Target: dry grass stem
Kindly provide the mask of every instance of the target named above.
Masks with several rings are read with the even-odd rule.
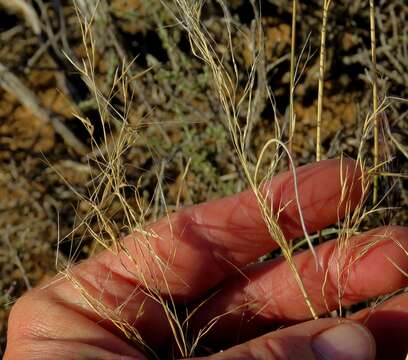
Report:
[[[374,0],[370,0],[370,27],[371,49],[372,71],[372,97],[373,103],[374,125],[374,167],[377,168],[379,160],[379,132],[378,107],[378,97],[377,74],[377,67],[376,44],[376,14]],[[378,197],[378,176],[374,175],[373,192],[373,204],[376,204]]]
[[[322,156],[321,141],[322,121],[323,109],[324,89],[324,85],[326,48],[326,44],[327,24],[329,8],[331,0],[323,0],[322,15],[321,35],[320,50],[319,70],[318,89],[317,119],[316,120],[316,161],[320,161]]]
[[[297,5],[297,0],[292,0],[292,14],[291,37],[291,43],[290,66],[290,99],[289,108],[290,106],[289,113],[289,143],[288,145],[289,153],[292,154],[293,138],[295,132],[296,118],[295,120],[294,103],[295,82],[296,52],[296,27]]]

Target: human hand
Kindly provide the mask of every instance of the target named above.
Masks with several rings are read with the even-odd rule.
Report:
[[[17,301],[10,314],[5,360],[64,359],[147,359],[142,351],[131,345],[112,321],[97,313],[101,308],[82,296],[75,283],[80,284],[90,296],[110,311],[115,321],[131,324],[151,348],[159,353],[172,343],[171,329],[162,306],[150,298],[142,288],[146,284],[160,290],[164,297],[171,295],[180,308],[196,306],[212,292],[211,298],[202,304],[190,320],[189,327],[193,333],[213,318],[224,314],[202,341],[213,349],[239,344],[208,357],[215,360],[225,359],[374,359],[376,350],[378,359],[402,359],[408,350],[408,294],[400,295],[372,309],[361,310],[348,319],[327,318],[309,321],[310,313],[287,263],[279,259],[251,265],[257,258],[277,248],[265,226],[253,192],[247,191],[230,197],[187,208],[149,226],[148,230],[160,236],[149,237],[149,243],[157,256],[168,265],[163,272],[151,258],[149,249],[138,245],[137,234],[128,235],[122,242],[128,253],[106,251],[70,269],[71,280],[61,276],[29,292]],[[346,275],[342,272],[339,280],[345,282],[341,300],[343,305],[349,305],[398,290],[408,285],[408,278],[402,273],[408,269],[408,228],[387,226],[350,238],[346,257],[342,258]],[[310,233],[336,222],[346,212],[346,202],[340,203],[341,192],[340,169],[344,172],[349,189],[348,197],[353,208],[360,202],[361,190],[354,162],[329,160],[296,169],[303,216]],[[323,314],[338,307],[338,249],[334,240],[315,246],[320,268],[316,269],[315,260],[309,250],[295,255],[295,262],[317,312]],[[287,239],[302,236],[298,210],[294,202],[294,187],[291,173],[285,173],[274,178],[270,184],[274,209],[288,203],[279,216],[279,223]],[[293,325],[269,333],[282,325]]]

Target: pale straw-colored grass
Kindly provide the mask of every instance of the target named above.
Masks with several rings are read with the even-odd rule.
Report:
[[[289,129],[282,128],[278,119],[274,119],[274,136],[266,142],[255,160],[249,156],[249,141],[253,126],[254,98],[256,78],[265,61],[263,52],[253,46],[253,62],[247,74],[243,93],[238,91],[238,81],[242,78],[236,59],[232,38],[232,23],[226,2],[217,1],[224,13],[228,42],[226,46],[230,54],[228,63],[216,52],[216,44],[201,18],[201,12],[205,1],[174,0],[172,5],[163,3],[187,34],[194,55],[201,59],[212,75],[213,90],[224,112],[223,122],[228,130],[230,139],[249,188],[253,191],[258,202],[260,211],[271,237],[281,249],[313,318],[318,318],[317,313],[294,260],[294,254],[302,244],[307,245],[318,263],[313,243],[316,237],[308,234],[302,214],[302,206],[298,192],[295,161],[292,150],[292,141],[296,124],[296,116],[294,112],[294,94],[297,82],[304,70],[299,68],[304,47],[296,61],[296,0],[292,6],[292,27],[290,65],[290,108]],[[98,169],[92,193],[87,197],[78,194],[81,200],[89,204],[90,212],[76,227],[85,227],[94,241],[115,254],[122,253],[137,264],[135,260],[120,240],[122,233],[134,233],[134,245],[149,257],[144,259],[146,268],[154,268],[150,274],[139,272],[133,274],[142,284],[135,292],[142,292],[161,305],[169,323],[178,352],[182,357],[191,357],[201,340],[226,313],[213,319],[193,337],[190,333],[189,322],[194,313],[205,304],[206,299],[194,309],[190,309],[187,318],[181,318],[172,296],[162,296],[164,282],[165,293],[171,294],[166,279],[175,251],[170,253],[168,258],[164,259],[157,255],[148,240],[159,235],[145,231],[146,215],[155,205],[143,201],[138,184],[132,186],[135,202],[130,205],[124,193],[124,187],[128,187],[125,177],[125,165],[122,160],[123,153],[130,148],[139,134],[138,128],[128,123],[127,116],[133,96],[130,85],[140,74],[132,74],[132,61],[124,60],[121,68],[116,69],[111,91],[105,95],[98,89],[94,71],[97,42],[94,33],[95,20],[98,16],[98,1],[93,9],[86,13],[79,3],[76,7],[85,49],[85,57],[78,62],[71,58],[72,63],[86,82],[94,97],[99,111],[105,144],[113,144],[106,148],[100,148],[97,142],[93,142],[93,155],[88,162]],[[337,265],[337,279],[339,314],[342,315],[342,300],[347,284],[347,272],[355,258],[345,264],[350,248],[350,237],[358,233],[363,220],[373,212],[381,210],[381,199],[375,202],[374,207],[368,208],[365,202],[373,178],[381,174],[382,163],[374,160],[374,167],[369,168],[365,149],[370,142],[372,131],[378,128],[376,119],[388,107],[386,100],[374,106],[374,112],[366,118],[362,131],[356,165],[362,173],[361,183],[363,199],[353,211],[351,208],[346,179],[348,175],[343,167],[340,172],[342,188],[340,205],[347,207],[344,220],[338,219],[338,226],[319,233],[319,237],[326,234],[338,234],[337,248],[332,259]],[[281,161],[288,160],[294,180],[295,198],[305,239],[295,243],[286,239],[278,222],[280,213],[287,204],[282,204],[280,209],[273,208],[273,196],[267,185],[277,172]],[[98,300],[90,296],[79,280],[72,276],[69,264],[65,264],[64,274],[81,293],[87,304],[103,318],[109,319],[130,339],[154,356],[154,350],[148,347],[136,329],[122,320],[120,314],[127,301],[114,309],[109,309]],[[321,34],[321,43],[319,68],[316,149],[317,162],[322,158],[321,133],[323,114],[325,53],[328,16],[330,0],[324,0]],[[254,43],[261,47],[263,39],[261,19],[254,0],[252,3],[255,16],[252,28]],[[156,203],[167,204],[161,184],[163,170],[157,169]],[[119,225],[106,214],[115,203],[123,213],[123,223]],[[111,103],[111,98],[119,95],[123,99],[125,111],[119,112]],[[89,120],[77,114],[92,138],[93,126]],[[359,256],[363,256],[375,241],[361,249]],[[265,92],[273,103],[272,92],[265,83]],[[189,160],[182,175],[183,183],[190,165]],[[180,190],[177,195],[176,209],[180,204]],[[96,219],[99,230],[89,224]],[[161,279],[154,279],[157,269]],[[322,288],[322,295],[325,299],[325,283]],[[377,99],[373,81],[373,97]],[[109,127],[114,124],[115,132]]]

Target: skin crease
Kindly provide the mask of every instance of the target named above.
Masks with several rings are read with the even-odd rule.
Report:
[[[170,292],[175,301],[182,306],[199,303],[208,293],[218,290],[212,299],[203,305],[192,320],[191,330],[196,331],[212,317],[244,303],[249,299],[253,306],[243,314],[238,312],[221,319],[205,341],[215,349],[220,346],[231,346],[237,344],[238,328],[242,330],[242,315],[253,320],[245,322],[242,340],[252,340],[210,357],[214,359],[263,358],[296,358],[294,351],[301,351],[305,359],[314,359],[311,342],[318,334],[337,325],[339,319],[325,319],[305,322],[310,316],[291,273],[285,262],[278,260],[261,264],[251,265],[258,257],[277,248],[265,227],[253,193],[248,191],[230,197],[190,207],[148,226],[147,230],[156,234],[147,239],[167,268],[162,274],[136,233],[122,240],[129,253],[106,251],[72,268],[71,274],[84,288],[119,320],[131,323],[153,350],[164,349],[171,343],[171,331],[161,306],[145,296],[144,284],[157,288],[167,298]],[[71,281],[58,275],[54,280],[32,290],[17,301],[10,314],[7,346],[4,359],[145,359],[143,352],[126,340],[112,322],[97,314],[82,297]],[[405,272],[408,268],[408,258],[394,240],[408,250],[408,229],[401,227],[383,227],[353,238],[346,259],[353,259],[348,268],[343,300],[346,305],[395,291],[408,285],[406,277],[389,262],[389,257]],[[301,208],[308,231],[312,233],[333,223],[344,214],[346,202],[339,204],[341,189],[340,174],[348,185],[347,198],[353,208],[361,198],[360,174],[353,161],[328,160],[297,169]],[[394,354],[393,359],[404,358],[408,342],[405,335],[408,324],[407,295],[401,295],[371,310],[365,310],[353,315],[351,320],[363,323],[367,327],[358,326],[372,345],[366,359],[374,359],[375,341],[379,347],[377,358],[386,359],[388,354]],[[321,268],[317,272],[311,253],[307,251],[296,255],[296,263],[319,313],[323,314],[337,305],[336,280],[336,241],[330,241],[316,247]],[[302,235],[298,210],[295,204],[293,177],[289,172],[274,178],[271,183],[265,184],[270,190],[273,209],[286,205],[279,218],[279,223],[288,240]],[[362,246],[373,239],[380,240],[362,257],[355,260]],[[256,339],[258,328],[264,333],[280,326],[299,323]],[[329,279],[323,302],[321,291],[326,269]],[[242,280],[242,271],[252,281]]]

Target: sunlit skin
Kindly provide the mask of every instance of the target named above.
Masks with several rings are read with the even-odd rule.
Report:
[[[314,336],[344,321],[357,321],[365,326],[373,348],[366,359],[373,359],[377,342],[377,359],[401,359],[408,350],[408,294],[398,296],[374,308],[358,311],[349,320],[329,318],[311,321],[310,312],[286,262],[280,258],[260,264],[253,263],[261,256],[278,248],[266,229],[253,192],[246,191],[233,196],[186,208],[147,227],[158,236],[148,239],[154,251],[168,266],[163,275],[144,247],[136,246],[138,235],[132,234],[122,240],[131,257],[106,251],[75,266],[71,272],[88,293],[113,310],[124,303],[119,317],[136,327],[148,345],[159,352],[174,343],[168,323],[161,306],[146,296],[143,290],[143,278],[166,297],[170,294],[180,306],[193,308],[210,294],[215,293],[191,319],[190,332],[195,333],[213,318],[228,312],[202,341],[208,347],[225,351],[211,355],[211,359],[271,359],[292,358],[315,359],[310,345]],[[130,343],[110,321],[99,317],[69,280],[60,276],[25,294],[13,307],[9,321],[6,360],[25,359],[146,359],[143,352]],[[347,252],[341,260],[347,269],[347,275],[342,274],[340,283],[344,288],[341,301],[343,305],[349,305],[395,291],[408,285],[408,278],[402,273],[408,269],[408,256],[395,241],[408,251],[408,228],[387,226],[351,237]],[[346,197],[352,207],[357,206],[362,196],[359,173],[353,161],[329,160],[297,168],[298,184],[303,217],[310,233],[336,223],[346,210],[345,200],[339,205],[341,193],[341,169],[348,188]],[[315,260],[309,250],[298,253],[294,259],[317,312],[322,315],[339,306],[337,242],[332,240],[315,247],[320,267],[317,271]],[[294,186],[291,172],[276,176],[268,185],[274,210],[285,206],[279,217],[279,223],[287,239],[301,237],[303,233],[294,197]],[[374,242],[373,246],[361,256],[363,246]]]

